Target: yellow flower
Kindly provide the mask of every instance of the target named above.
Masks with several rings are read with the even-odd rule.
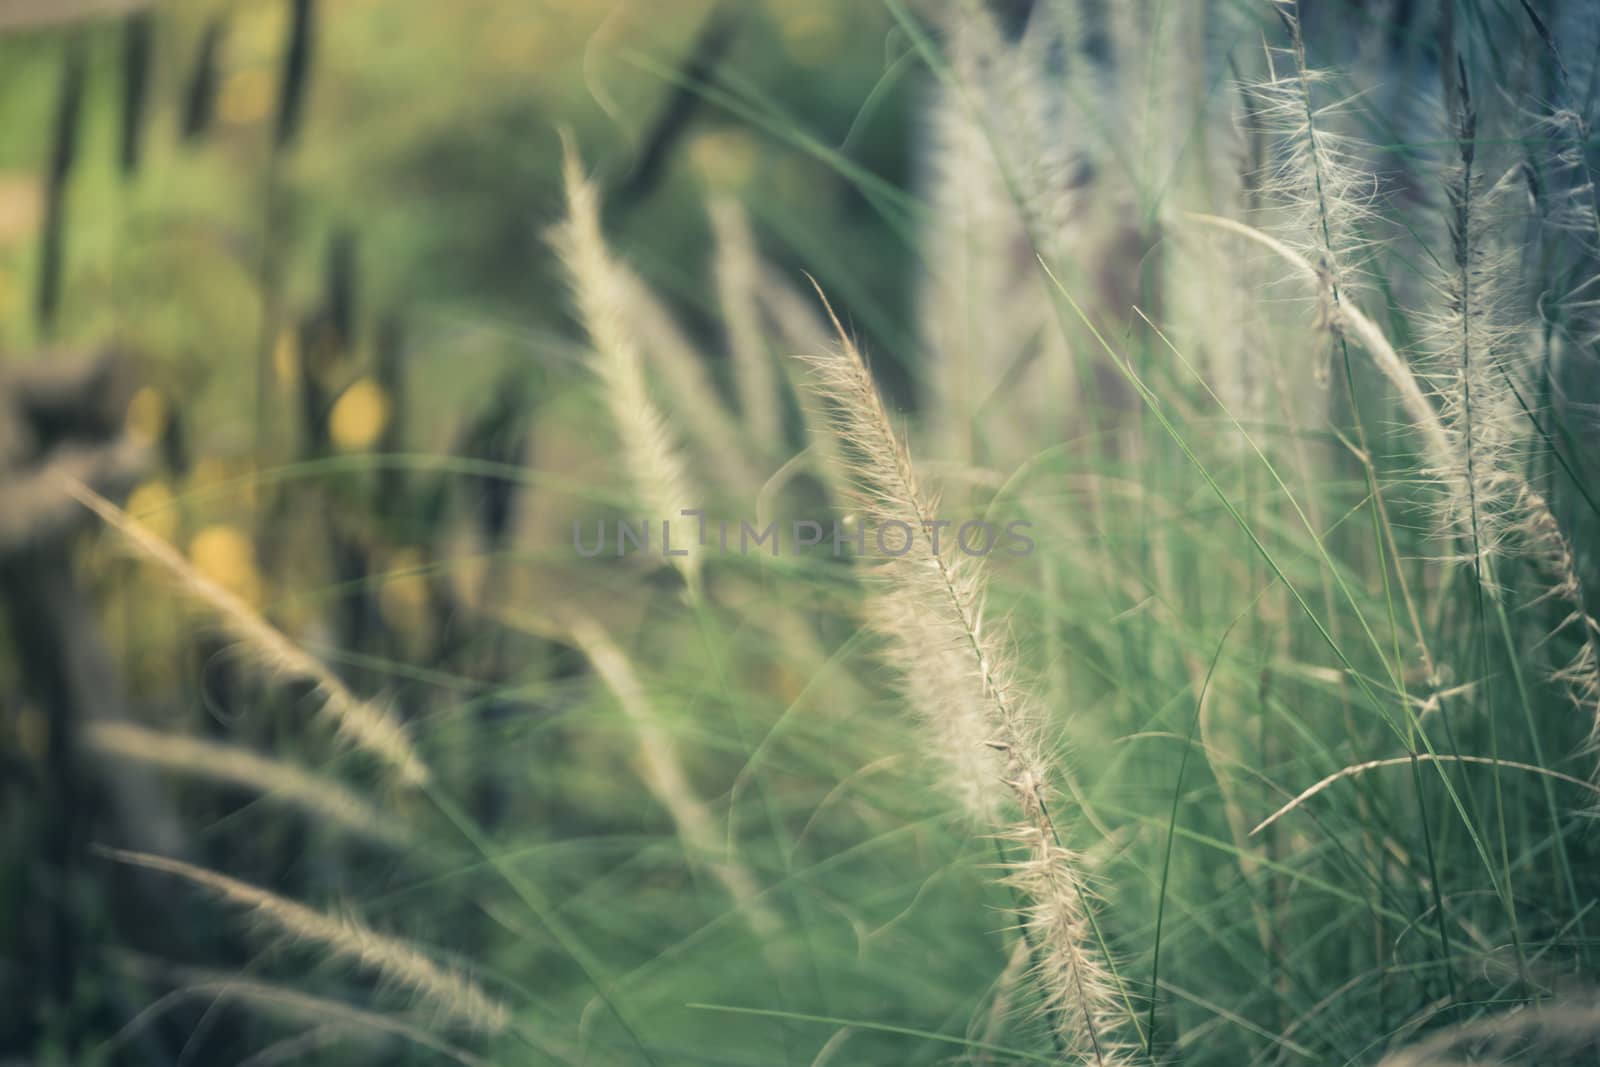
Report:
[[[261,580],[256,564],[253,545],[247,536],[237,528],[230,525],[216,524],[202,529],[190,542],[189,559],[201,574],[251,604],[259,603],[261,596]]]
[[[334,405],[329,422],[329,433],[334,446],[343,451],[361,451],[371,448],[382,434],[389,418],[389,402],[384,390],[369,378],[362,378],[347,388]]]
[[[176,537],[181,518],[174,495],[164,482],[157,480],[144,483],[133,490],[126,501],[126,511],[163,540],[170,542]]]

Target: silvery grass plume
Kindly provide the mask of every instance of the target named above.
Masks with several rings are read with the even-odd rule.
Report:
[[[1117,93],[1108,90],[1109,59],[1114,53],[1103,17],[1090,20],[1079,3],[1035,5],[1020,32],[1007,33],[987,6],[977,0],[955,0],[945,18],[951,76],[934,115],[956,146],[975,148],[971,171],[959,156],[934,161],[949,168],[954,185],[1006,200],[1036,234],[1059,235],[1081,219],[1090,185],[1105,165],[1106,131],[1088,126],[1105,120],[1090,101],[1114,103]]]
[[[933,499],[923,492],[908,452],[893,427],[862,356],[835,320],[843,348],[834,354],[804,357],[812,373],[811,383],[850,462],[860,511],[879,526],[902,524],[915,535],[913,550],[885,561],[871,573],[872,620],[880,629],[931,742],[957,774],[978,774],[976,789],[961,786],[982,811],[1002,809],[1001,799],[983,793],[1008,791],[1015,816],[998,816],[993,825],[1022,851],[1007,880],[1024,899],[1019,908],[1022,933],[1029,943],[1047,1017],[1062,1055],[1101,1065],[1127,1063],[1126,1049],[1117,1034],[1132,1011],[1099,941],[1079,858],[1062,844],[1051,783],[1056,774],[1042,716],[1017,678],[1016,653],[1005,632],[985,625],[982,607],[985,581],[971,561],[948,547],[935,551],[929,536],[936,514]],[[945,684],[936,689],[917,680],[923,672]]]
[[[960,647],[948,650],[939,644],[949,636],[923,613],[926,598],[885,583],[872,597],[866,607],[868,621],[879,633],[898,636],[883,653],[897,672],[905,702],[922,717],[926,744],[931,754],[946,765],[948,786],[976,827],[993,827],[1001,816],[1000,799],[994,786],[1004,771],[994,749],[986,743],[991,734],[982,703],[957,698],[970,687],[971,666]]]
[[[1493,561],[1516,536],[1517,489],[1532,458],[1532,429],[1516,398],[1519,386],[1528,396],[1525,365],[1530,339],[1513,303],[1518,251],[1506,238],[1514,202],[1504,186],[1485,179],[1476,144],[1476,114],[1464,78],[1455,94],[1450,122],[1459,144],[1458,157],[1445,173],[1449,250],[1437,277],[1441,309],[1424,319],[1425,373],[1434,393],[1449,442],[1447,466],[1429,472],[1443,487],[1442,526],[1472,548],[1471,562],[1487,589],[1493,587]]]
[[[176,876],[213,893],[226,902],[247,911],[266,926],[357,965],[383,979],[420,997],[427,1011],[471,1029],[492,1033],[503,1031],[511,1022],[511,1011],[465,975],[439,964],[409,942],[381,933],[350,916],[331,916],[237,879],[181,861],[153,855],[110,849],[105,852],[118,861]]]
[[[1573,1064],[1591,1062],[1600,1050],[1600,1006],[1591,1001],[1572,999],[1524,1006],[1493,1016],[1451,1026],[1383,1059],[1378,1067],[1518,1067],[1530,1064]]]
[[[622,295],[621,302],[645,365],[663,383],[681,417],[679,421],[717,487],[745,494],[762,486],[764,475],[748,450],[729,445],[750,440],[765,454],[776,454],[783,442],[783,407],[798,385],[779,373],[790,366],[773,361],[770,344],[798,351],[815,348],[828,335],[806,301],[776,268],[761,258],[742,207],[726,199],[711,206],[717,249],[716,267],[719,310],[726,329],[744,419],[731,410],[705,368],[705,358],[657,296],[634,270],[613,258],[611,264]],[[838,484],[838,464],[824,439],[817,437],[811,467],[830,489]],[[802,419],[809,419],[809,410],[801,406]]]
[[[941,10],[944,49],[925,139],[927,222],[923,236],[925,271],[919,294],[919,319],[931,369],[933,437],[962,461],[992,452],[1011,459],[1032,454],[1041,430],[1055,440],[1098,429],[1115,448],[1136,446],[1124,420],[1096,421],[1105,408],[1122,412],[1135,406],[1126,382],[1098,358],[1088,332],[1064,327],[1041,258],[1083,295],[1092,329],[1117,339],[1138,328],[1135,304],[1161,318],[1169,280],[1180,293],[1195,293],[1197,276],[1237,291],[1230,271],[1199,272],[1193,247],[1180,249],[1160,239],[1168,201],[1217,207],[1209,153],[1193,147],[1228,135],[1229,93],[1214,93],[1217,66],[1236,19],[1200,0],[1178,6],[1135,0],[1114,4],[1083,0],[1013,5],[1010,26],[978,0],[951,0]],[[1225,383],[1240,377],[1236,338],[1205,346],[1206,361]],[[1191,314],[1189,320],[1220,340],[1214,314]],[[1224,183],[1239,185],[1237,166],[1224,170]]]
[[[414,749],[406,727],[370,701],[359,700],[334,673],[272,626],[242,599],[197,571],[172,547],[117,506],[81,484],[68,481],[66,490],[108,524],[136,554],[168,571],[183,591],[212,609],[245,650],[272,671],[313,684],[322,699],[321,710],[333,723],[340,736],[388,766],[398,781],[410,787],[422,787],[430,782],[430,772]]]
[[[357,835],[390,845],[402,844],[408,838],[405,829],[345,786],[287,762],[269,758],[239,747],[144,728],[129,723],[95,722],[86,726],[86,745],[107,757],[153,767],[194,778],[246,788]]]
[[[623,264],[616,264],[627,290],[627,305],[646,362],[668,389],[700,457],[723,488],[746,493],[762,485],[761,459],[779,452],[784,442],[783,410],[796,385],[785,376],[790,364],[775,362],[770,349],[775,345],[802,352],[828,336],[807,302],[775,267],[762,259],[744,209],[737,202],[725,199],[713,202],[710,209],[716,243],[716,278],[720,319],[725,325],[743,419],[731,410],[706,371],[704,357],[645,282]],[[822,447],[811,465],[826,484],[833,484],[837,465]],[[753,454],[729,444],[750,440],[760,450]]]
[[[1189,26],[1174,48],[1199,52],[1203,57],[1190,79],[1174,82],[1186,94],[1150,103],[1170,110],[1178,126],[1170,136],[1180,147],[1160,178],[1164,192],[1157,201],[1166,247],[1165,285],[1159,312],[1163,331],[1181,351],[1194,353],[1224,408],[1246,425],[1267,419],[1269,396],[1278,399],[1289,422],[1302,421],[1307,410],[1305,375],[1286,376],[1279,361],[1263,359],[1269,315],[1260,294],[1270,280],[1249,257],[1243,242],[1179,225],[1183,207],[1234,218],[1248,218],[1260,201],[1261,139],[1255,132],[1251,103],[1228,62],[1233,40],[1244,35],[1241,10],[1208,8],[1209,17],[1200,26]]]
[[[1054,320],[1049,294],[1037,269],[1029,219],[1045,220],[1053,233],[1071,226],[1095,166],[1080,132],[1047,126],[1048,110],[1068,94],[1051,90],[1038,66],[1045,21],[1036,13],[1024,42],[1011,44],[982,5],[956,0],[942,14],[949,74],[935,89],[923,142],[929,222],[922,234],[923,277],[917,294],[921,343],[929,355],[932,434],[957,462],[972,460],[987,439],[1021,430],[1007,430],[1019,420],[984,419],[985,406],[1003,382],[1010,396],[1044,395],[1063,417],[1074,405],[1072,352]],[[1075,65],[1070,74],[1079,89],[1084,76]],[[999,443],[1020,451],[1024,439]]]
[[[1352,303],[1345,302],[1340,306],[1341,338],[1354,342],[1368,354],[1378,369],[1395,389],[1411,427],[1418,437],[1424,460],[1435,469],[1449,469],[1453,464],[1454,444],[1419,375],[1398,352],[1380,327]],[[1277,237],[1237,220],[1200,213],[1183,213],[1182,219],[1191,225],[1236,235],[1265,248],[1294,269],[1301,279],[1320,287],[1325,284],[1325,276],[1311,260]]]
[[[633,289],[609,250],[602,232],[598,189],[584,174],[576,151],[569,140],[566,145],[563,166],[568,202],[568,218],[553,233],[553,243],[565,264],[583,323],[593,346],[594,368],[604,388],[604,397],[620,441],[623,462],[638,497],[653,522],[671,521],[698,505],[691,495],[691,482],[677,443],[649,390],[638,339],[629,324],[629,297]],[[699,595],[701,558],[698,545],[692,541],[674,547],[670,562],[681,572],[691,595]]]
[[[710,811],[692,786],[677,755],[675,746],[626,656],[595,621],[577,613],[566,620],[566,632],[591,663],[603,683],[612,692],[638,738],[645,785],[671,816],[691,862],[705,862],[758,938],[769,941],[781,934],[784,924],[762,899],[761,885],[747,866],[731,856],[720,838]]]
[[[964,172],[961,158],[933,161],[980,190],[999,180],[1012,204],[1021,212],[1041,253],[1054,257],[1103,224],[1121,225],[1138,212],[1140,198],[1170,186],[1187,140],[1209,104],[1206,68],[1219,59],[1217,41],[1234,33],[1235,13],[1202,0],[1179,6],[1152,0],[1107,3],[1102,0],[1055,0],[1005,5],[972,0],[948,0],[942,18],[949,71],[935,110],[935,121],[979,147],[976,163],[999,163],[999,175],[979,167]]]
[[[1374,217],[1373,202],[1378,183],[1357,141],[1336,131],[1349,101],[1317,102],[1331,81],[1326,74],[1308,67],[1298,20],[1298,3],[1293,0],[1277,0],[1277,7],[1291,35],[1290,49],[1267,51],[1268,77],[1246,88],[1253,102],[1253,113],[1270,142],[1273,156],[1260,180],[1264,196],[1276,207],[1276,220],[1267,228],[1312,265],[1318,280],[1315,322],[1336,337],[1344,327],[1343,309],[1361,285],[1365,241],[1360,227]],[[1326,375],[1326,367],[1319,365],[1319,374]]]
[[[729,445],[744,439],[744,432],[707,371],[704,357],[645,281],[626,265],[612,261],[625,296],[623,302],[630,315],[630,327],[635,331],[644,361],[670,395],[697,456],[716,483],[733,491],[744,491],[757,482],[756,473],[744,450]]]
[[[1545,584],[1541,599],[1559,598],[1573,609],[1559,628],[1579,627],[1579,652],[1555,674],[1591,720],[1591,730],[1600,731],[1600,664],[1596,657],[1597,625],[1586,611],[1583,584],[1571,544],[1530,472],[1545,448],[1524,402],[1537,394],[1537,325],[1525,310],[1529,295],[1518,291],[1527,200],[1516,168],[1490,183],[1479,158],[1477,116],[1463,67],[1448,94],[1459,155],[1445,176],[1450,254],[1438,280],[1443,309],[1425,321],[1425,372],[1438,400],[1441,422],[1450,444],[1446,466],[1428,471],[1441,487],[1440,521],[1443,531],[1468,546],[1476,578],[1487,594],[1501,596],[1497,560],[1520,556],[1534,561]]]
[[[1541,146],[1532,156],[1529,177],[1545,223],[1562,238],[1562,248],[1554,250],[1567,274],[1557,295],[1567,314],[1566,325],[1577,348],[1587,347],[1600,337],[1600,297],[1594,289],[1596,267],[1600,260],[1600,194],[1591,155],[1595,106],[1595,51],[1600,42],[1592,12],[1583,4],[1564,5],[1553,13],[1525,0],[1521,0],[1521,10],[1552,61],[1547,91],[1550,105],[1524,118],[1547,137],[1529,140],[1530,145]]]
[[[1500,556],[1517,556],[1533,562],[1544,585],[1537,600],[1559,600],[1570,609],[1554,628],[1557,633],[1575,630],[1578,646],[1569,660],[1554,671],[1551,679],[1564,686],[1575,706],[1589,718],[1590,741],[1600,741],[1600,623],[1587,609],[1587,591],[1572,544],[1545,496],[1529,479],[1525,469],[1512,466],[1497,468],[1490,465],[1498,458],[1481,443],[1471,449],[1475,462],[1468,482],[1475,486],[1467,507],[1477,507],[1480,566],[1484,587],[1492,596],[1501,593],[1495,578],[1494,560]],[[1508,404],[1505,419],[1527,418],[1519,409],[1511,411]]]
[[[1554,10],[1523,0],[1519,6],[1553,60],[1548,95],[1553,105],[1535,116],[1538,127],[1552,133],[1548,140],[1531,140],[1536,149],[1526,170],[1531,191],[1551,241],[1539,253],[1551,265],[1549,278],[1540,276],[1541,290],[1550,287],[1561,315],[1554,317],[1554,343],[1545,357],[1551,398],[1548,414],[1566,426],[1578,426],[1583,437],[1592,432],[1600,405],[1600,357],[1595,346],[1600,337],[1600,182],[1592,138],[1600,99],[1596,45],[1600,43],[1600,27],[1587,4],[1558,4]],[[1597,579],[1594,554],[1576,559],[1571,545],[1593,543],[1600,519],[1576,500],[1561,509],[1571,525],[1557,525],[1550,507],[1538,524],[1565,538],[1548,549],[1571,577],[1569,599],[1580,607],[1563,625],[1582,625],[1586,640],[1573,661],[1556,676],[1595,709],[1600,732],[1600,626],[1590,613],[1596,604],[1593,588],[1583,589],[1577,575],[1592,583]],[[1593,449],[1576,457],[1577,477],[1584,478],[1593,470]]]

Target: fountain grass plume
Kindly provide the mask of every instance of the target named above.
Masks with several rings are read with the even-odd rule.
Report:
[[[1001,812],[992,825],[1021,858],[1010,861],[1007,881],[1023,898],[1018,917],[1033,956],[1032,967],[1057,1047],[1063,1053],[1101,1066],[1128,1062],[1128,1046],[1118,1035],[1127,1021],[1139,1026],[1095,925],[1079,857],[1066,847],[1058,822],[1055,755],[1038,708],[1019,679],[1016,652],[1005,629],[986,624],[983,608],[985,579],[971,559],[946,547],[935,551],[928,535],[936,518],[935,501],[922,488],[908,451],[895,429],[861,353],[836,320],[840,351],[803,357],[811,372],[811,386],[825,407],[852,476],[859,510],[879,525],[902,524],[913,533],[914,550],[878,563],[867,574],[870,593],[881,605],[870,613],[903,680],[924,674],[941,682],[937,688],[913,680],[904,693],[934,744],[957,773],[975,773],[978,808]],[[988,750],[987,759],[963,750]]]
[[[375,704],[355,696],[337,675],[275,628],[241,598],[199,572],[171,546],[116,505],[80,483],[67,482],[66,491],[106,522],[138,556],[163,568],[186,594],[210,608],[250,655],[268,670],[313,684],[322,700],[321,711],[333,722],[338,734],[388,767],[399,782],[410,787],[424,787],[430,780],[429,770],[415,750],[405,726]]]

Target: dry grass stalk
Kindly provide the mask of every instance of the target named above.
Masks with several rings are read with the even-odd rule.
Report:
[[[762,888],[750,869],[728,854],[720,839],[711,813],[688,780],[672,742],[626,656],[594,620],[576,614],[565,621],[568,634],[590,661],[603,683],[612,693],[637,736],[646,786],[671,817],[690,857],[704,860],[758,937],[768,941],[782,933],[783,923],[761,899]]]
[[[934,674],[948,682],[932,693],[914,681],[907,692],[938,746],[956,745],[989,754],[989,766],[977,772],[980,791],[1006,789],[1021,818],[998,817],[1000,834],[1018,845],[1023,857],[1012,866],[1008,880],[1025,898],[1020,918],[1054,1036],[1062,1053],[1100,1066],[1127,1062],[1127,1051],[1116,1034],[1132,1012],[1098,940],[1079,857],[1065,847],[1054,810],[1054,759],[1041,716],[1017,678],[1016,655],[1006,634],[985,624],[981,607],[985,581],[970,559],[948,549],[935,552],[928,534],[937,516],[933,501],[922,489],[907,450],[895,431],[860,352],[835,320],[843,351],[807,358],[817,393],[827,407],[852,467],[860,511],[880,526],[899,522],[914,532],[915,549],[881,563],[870,577],[884,608],[875,613],[902,678]],[[945,757],[956,768],[971,768],[973,759],[966,751],[949,751]]]
[[[197,778],[247,788],[362,836],[389,844],[403,843],[407,837],[406,831],[359,796],[338,783],[281,760],[268,758],[242,748],[117,722],[95,722],[86,727],[87,746],[110,758],[134,762]]]
[[[1589,1062],[1600,1048],[1600,1006],[1576,1000],[1523,1006],[1497,1015],[1451,1026],[1413,1045],[1384,1057],[1379,1067],[1480,1067]]]
[[[426,786],[430,779],[429,770],[416,753],[405,727],[370,701],[359,700],[334,673],[275,628],[239,597],[197,571],[175,549],[117,506],[80,483],[67,483],[68,492],[103,519],[139,556],[165,569],[185,592],[214,611],[226,627],[255,659],[274,672],[314,684],[322,698],[321,710],[332,720],[339,734],[389,767],[401,783],[414,787]]]
[[[602,231],[598,189],[584,174],[577,154],[569,142],[563,161],[568,201],[568,219],[555,232],[553,240],[566,265],[580,313],[594,349],[594,367],[604,387],[604,398],[619,436],[623,462],[640,500],[651,512],[645,517],[652,525],[679,520],[682,512],[698,507],[691,495],[691,481],[677,443],[648,388],[638,339],[630,325],[630,302],[636,291],[611,255]],[[699,590],[700,553],[698,543],[690,542],[676,547],[670,558],[692,592]]]
[[[744,437],[740,426],[706,371],[705,360],[665,306],[640,277],[626,265],[613,261],[641,352],[649,368],[662,383],[683,417],[679,421],[707,468],[723,486],[742,490],[757,481],[751,462],[742,450],[728,446]]]
[[[334,917],[242,881],[182,861],[140,853],[107,850],[112,857],[129,864],[174,875],[210,891],[228,903],[244,909],[269,926],[296,940],[313,944],[420,996],[431,1011],[471,1028],[491,1032],[502,1031],[511,1022],[510,1010],[463,974],[442,967],[410,943],[376,931],[349,916]]]

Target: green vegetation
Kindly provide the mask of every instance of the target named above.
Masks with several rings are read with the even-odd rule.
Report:
[[[1591,1063],[1598,1051],[1594,736],[1600,720],[1600,372],[1593,290],[1600,260],[1592,121],[1600,20],[1592,3],[1083,0],[638,5],[200,0],[10,32],[0,51],[0,336],[9,348],[0,421],[1,764],[0,877],[0,1055],[57,1064],[1316,1064]]]

